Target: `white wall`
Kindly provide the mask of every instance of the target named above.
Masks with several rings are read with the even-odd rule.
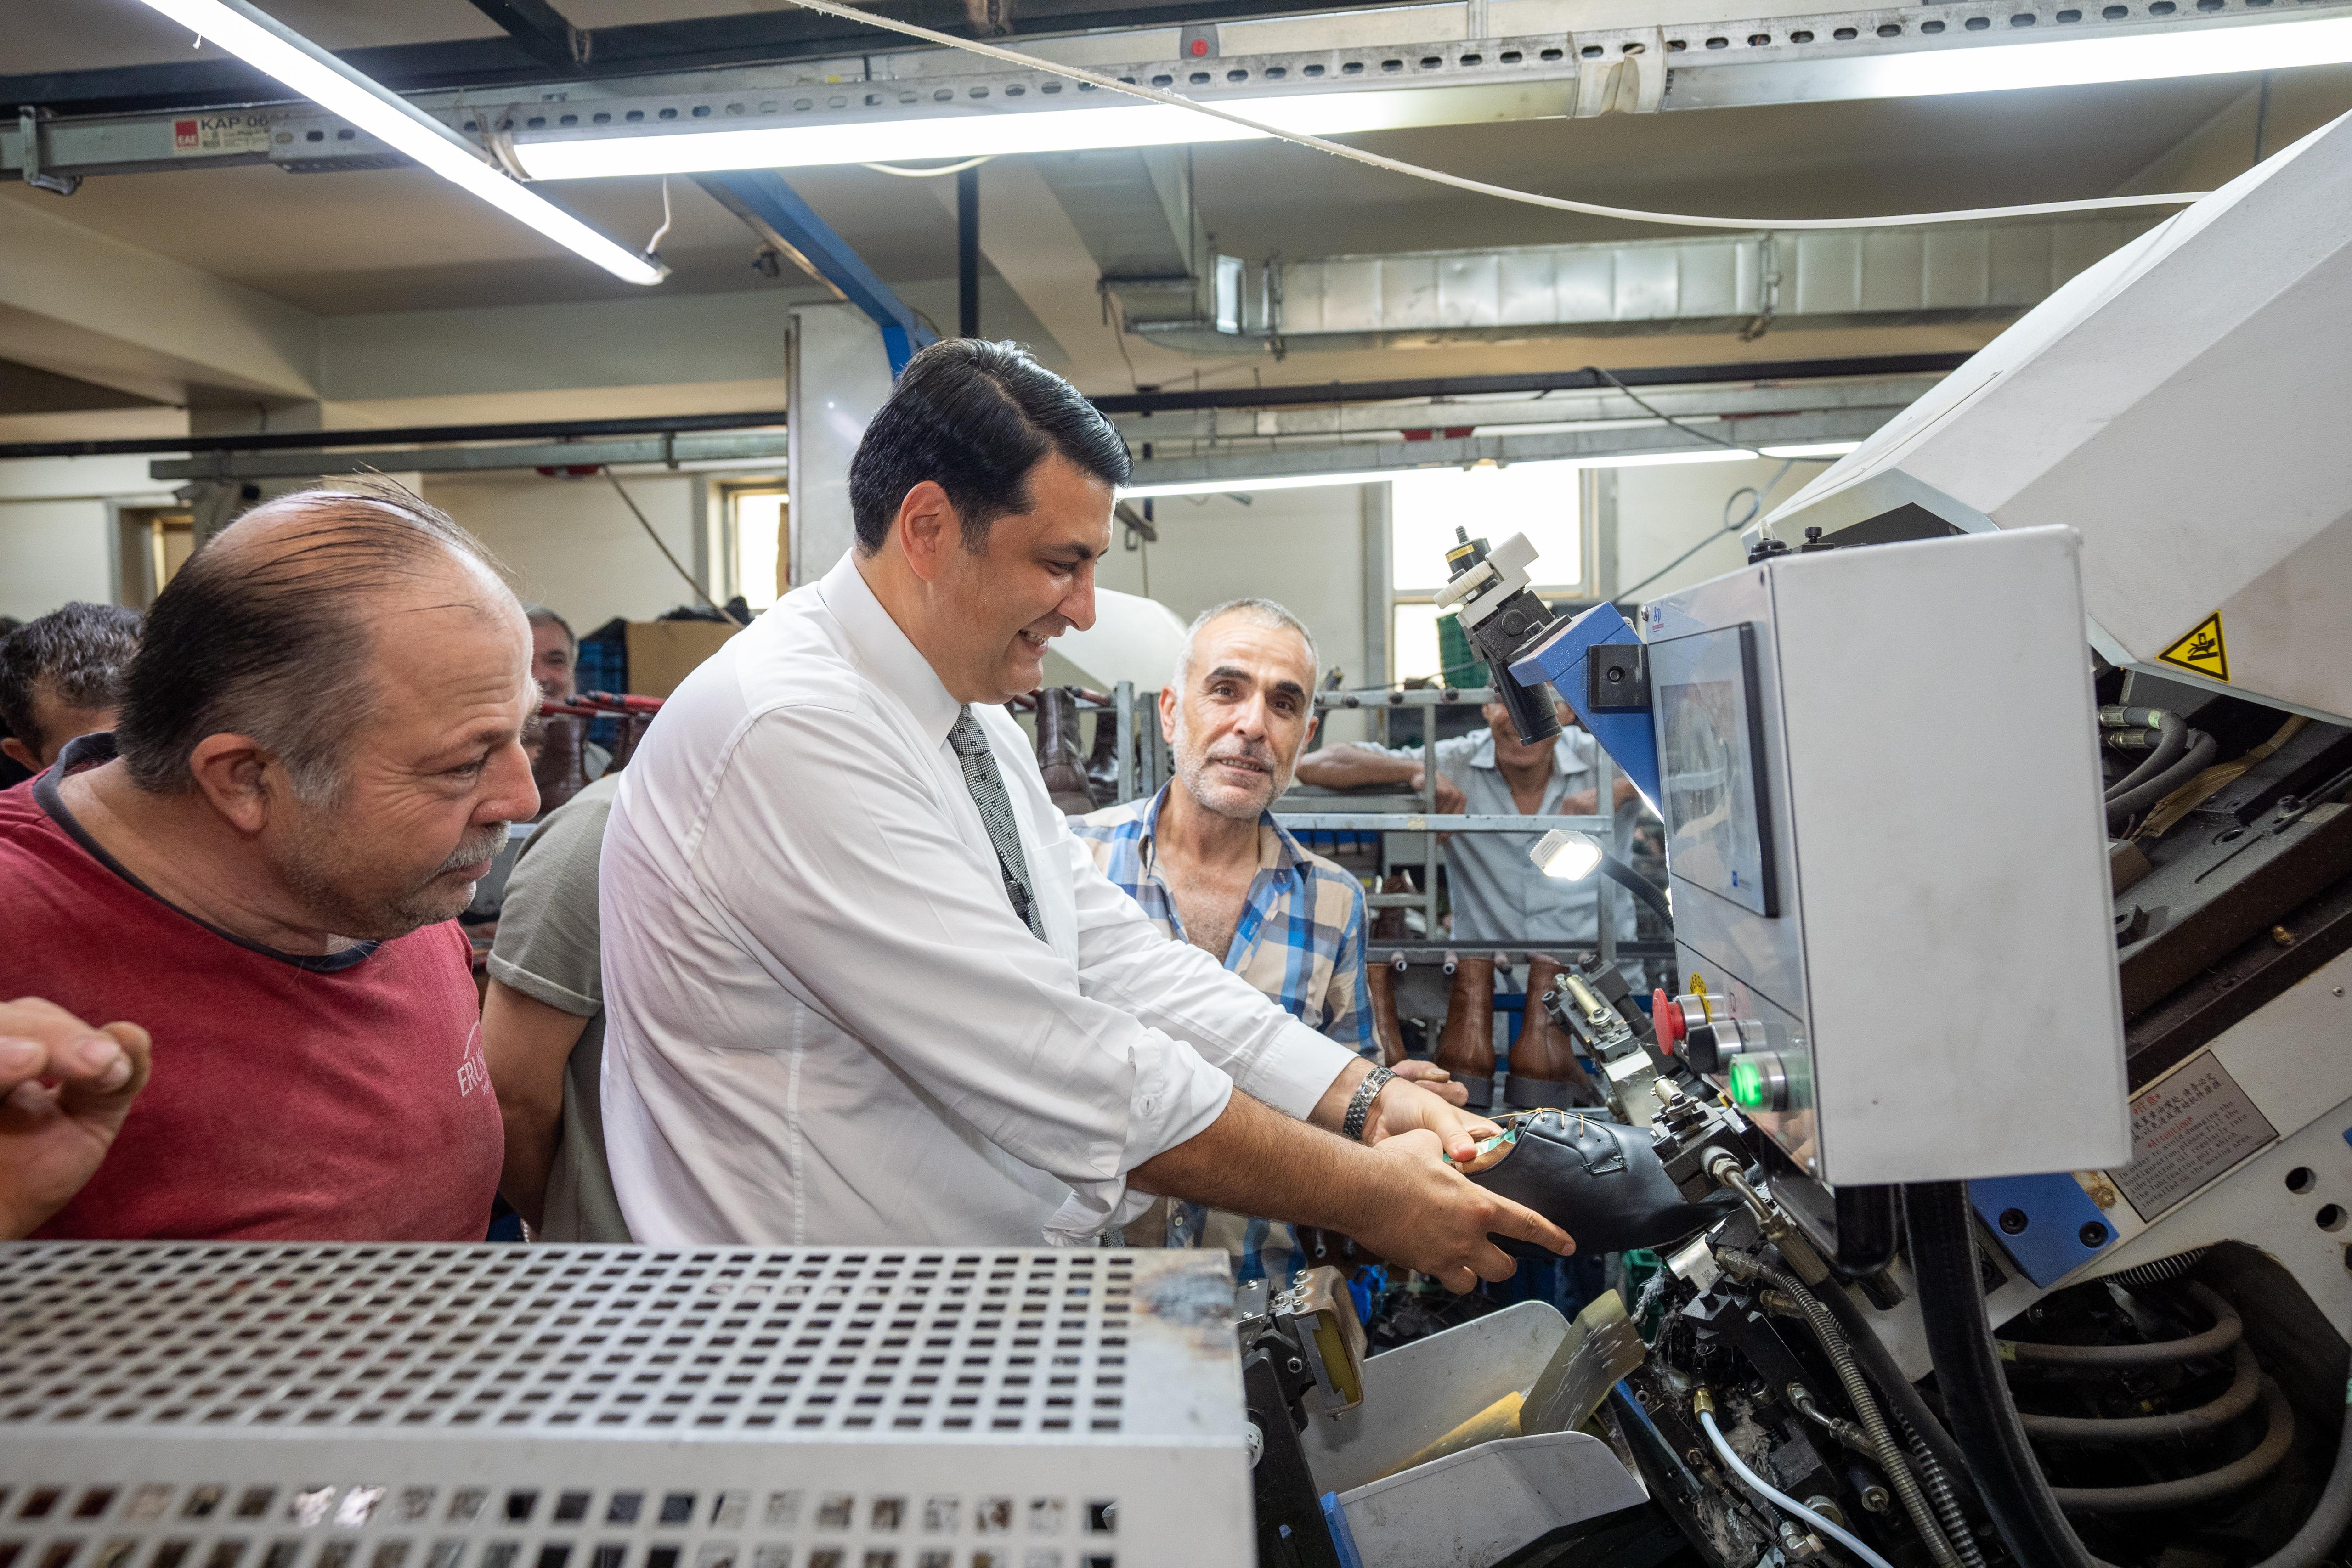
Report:
[[[145,506],[172,504],[171,485],[148,479],[144,456],[0,461],[0,613],[30,620],[74,599],[106,603],[114,598],[114,539],[109,502]]]
[[[1621,596],[1702,540],[1710,540],[1688,560],[1637,592],[1636,599],[1651,599],[1735,570],[1745,561],[1738,529],[1724,528],[1727,500],[1744,486],[1769,487],[1754,517],[1759,519],[1823,469],[1822,463],[1800,462],[1785,466],[1780,459],[1617,468],[1617,591]],[[1734,519],[1748,512],[1746,497],[1731,509]]]
[[[425,476],[423,495],[481,538],[509,569],[517,591],[525,600],[549,604],[583,635],[614,616],[647,621],[680,605],[699,602],[689,585],[670,567],[604,477],[559,480],[527,473],[461,476]],[[700,474],[623,474],[622,483],[680,562],[690,571],[696,567],[694,540],[697,493],[710,476]]]

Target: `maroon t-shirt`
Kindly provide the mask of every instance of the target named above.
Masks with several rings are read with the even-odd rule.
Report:
[[[0,998],[43,997],[92,1024],[121,1019],[142,1024],[153,1036],[152,1075],[93,1179],[36,1235],[47,1239],[142,1239],[481,1240],[502,1164],[502,1127],[484,1059],[467,940],[453,921],[325,956],[287,955],[243,941],[162,901],[97,845],[72,818],[57,788],[67,770],[112,756],[110,736],[77,740],[54,769],[0,794]]]

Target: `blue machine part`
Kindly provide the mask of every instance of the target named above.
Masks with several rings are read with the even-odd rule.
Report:
[[[1510,664],[1510,674],[1528,686],[1548,681],[1578,715],[1601,746],[1647,801],[1654,807],[1660,797],[1659,762],[1652,716],[1648,708],[1596,713],[1585,712],[1586,657],[1593,646],[1641,643],[1633,629],[1613,604],[1604,602],[1577,617]]]
[[[1972,1179],[1968,1185],[1971,1201],[1983,1224],[2017,1267],[2038,1287],[2049,1287],[2116,1242],[2115,1229],[2072,1175],[2057,1174]]]
[[[1360,1553],[1336,1492],[1325,1492],[1320,1500],[1334,1548],[1342,1568],[1361,1568]]]
[[[749,171],[702,176],[699,182],[766,236],[790,252],[793,259],[871,318],[879,327],[894,379],[916,351],[938,340],[938,337],[786,182],[771,171]]]

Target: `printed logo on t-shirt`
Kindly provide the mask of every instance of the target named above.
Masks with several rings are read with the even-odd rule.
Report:
[[[459,1091],[461,1097],[489,1087],[489,1077],[486,1059],[480,1045],[481,1026],[477,1021],[469,1033],[457,1073]]]

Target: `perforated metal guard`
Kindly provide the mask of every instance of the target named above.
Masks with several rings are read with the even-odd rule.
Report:
[[[1157,1251],[47,1244],[0,1251],[0,1568],[1133,1568],[1246,1560],[1251,1519],[1229,1281],[1218,1258]]]

